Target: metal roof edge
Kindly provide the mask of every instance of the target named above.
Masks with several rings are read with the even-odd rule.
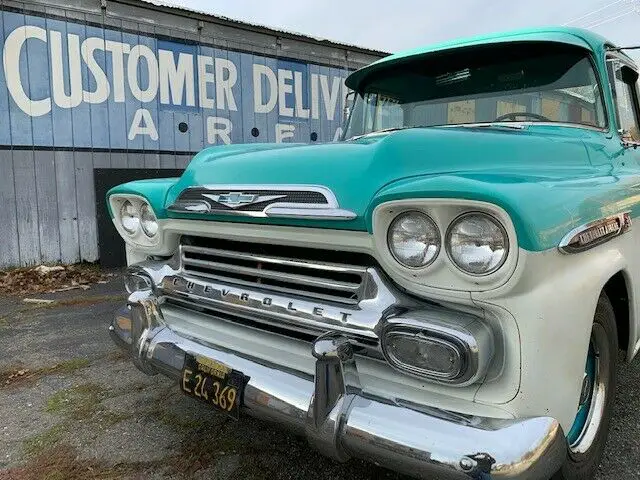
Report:
[[[391,54],[388,52],[372,49],[322,38],[319,38],[297,32],[285,30],[281,30],[274,27],[243,21],[204,11],[193,9],[162,0],[108,0],[117,3],[145,8],[149,8],[176,15],[180,15],[232,27],[256,31],[276,36],[283,37],[314,44],[338,48],[346,49],[354,52],[382,57]]]

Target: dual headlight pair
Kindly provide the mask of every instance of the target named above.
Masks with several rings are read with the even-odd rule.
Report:
[[[504,263],[508,255],[509,242],[504,226],[491,215],[480,212],[467,212],[455,218],[447,228],[444,238],[445,248],[452,263],[464,273],[477,276],[488,275],[498,270]],[[413,269],[425,268],[433,263],[441,252],[443,240],[439,227],[431,217],[420,211],[407,211],[398,215],[390,224],[387,234],[388,247],[396,261],[405,267]]]
[[[157,234],[159,229],[159,225],[156,217],[150,205],[144,201],[128,200],[124,200],[120,207],[119,214],[119,218],[122,228],[130,235],[135,235],[141,231],[148,239],[153,239]]]

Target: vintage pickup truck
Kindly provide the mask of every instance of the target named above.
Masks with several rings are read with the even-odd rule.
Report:
[[[130,353],[134,364],[148,374],[163,373],[178,380],[179,389],[232,416],[248,415],[268,419],[305,436],[316,449],[340,461],[356,456],[419,478],[592,478],[606,443],[614,398],[619,350],[631,361],[639,349],[640,230],[631,227],[640,210],[640,114],[637,67],[621,49],[587,30],[547,28],[467,39],[395,54],[351,74],[345,82],[354,94],[342,141],[323,145],[263,144],[216,146],[197,153],[180,178],[130,182],[110,190],[107,200],[114,224],[127,245],[129,301],[110,326],[113,339]]]

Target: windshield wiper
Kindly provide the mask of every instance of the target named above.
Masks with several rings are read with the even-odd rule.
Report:
[[[521,130],[528,129],[531,123],[527,123],[495,122],[490,122],[486,123],[466,124],[447,125],[447,127],[454,127],[477,128],[504,128],[508,129]]]
[[[377,130],[363,134],[354,136],[347,139],[348,140],[354,140],[365,137],[382,133],[386,133],[408,129],[421,128],[428,128],[431,126],[423,125],[412,125],[410,126],[390,127],[385,129]]]
[[[459,127],[470,128],[500,128],[516,130],[523,130],[528,129],[531,123],[517,122],[485,122],[481,123],[454,124],[434,125],[416,125],[395,127],[391,127],[362,134],[351,137],[345,140],[356,140],[365,137],[383,133],[387,133],[406,129],[429,128],[435,127],[442,128],[455,128]]]

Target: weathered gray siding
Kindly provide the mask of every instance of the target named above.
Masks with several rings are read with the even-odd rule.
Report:
[[[198,14],[151,6],[135,0],[107,0],[103,9],[101,0],[35,0],[20,2],[0,0],[0,38],[4,49],[6,37],[20,26],[31,25],[47,32],[46,40],[36,39],[25,42],[16,67],[26,95],[35,100],[52,96],[51,67],[56,59],[46,53],[52,42],[51,31],[60,31],[65,53],[71,37],[86,38],[100,36],[133,45],[147,45],[156,53],[161,48],[174,49],[177,56],[183,47],[194,58],[200,54],[233,62],[239,73],[233,92],[238,108],[209,112],[202,108],[162,104],[157,97],[151,102],[139,102],[127,91],[126,101],[113,101],[113,87],[109,99],[101,103],[91,103],[91,93],[80,105],[69,108],[54,103],[47,114],[32,115],[16,103],[7,86],[9,72],[0,72],[0,251],[0,267],[62,261],[66,263],[97,260],[98,254],[93,168],[185,168],[193,153],[208,144],[207,116],[215,115],[232,123],[232,142],[275,141],[277,125],[290,120],[295,126],[295,134],[289,141],[309,141],[310,132],[316,132],[320,140],[331,140],[339,126],[341,98],[331,119],[324,99],[319,101],[320,117],[299,118],[297,109],[293,119],[284,118],[281,112],[255,113],[251,71],[254,64],[264,64],[276,73],[281,69],[303,73],[307,109],[311,88],[322,88],[322,82],[310,87],[312,80],[324,75],[326,87],[336,75],[344,78],[347,73],[379,58],[380,54]],[[135,112],[141,109],[148,111],[157,129],[159,138],[143,135],[130,139],[128,133]],[[105,50],[96,50],[95,59],[109,76],[113,74]],[[71,92],[68,55],[62,60],[65,95]],[[83,88],[90,90],[96,86],[95,77],[89,77],[88,66],[82,63]],[[189,130],[182,134],[176,127],[181,121],[189,124]],[[151,80],[140,72],[137,79],[141,85]],[[255,139],[250,132],[256,126],[261,136]]]

